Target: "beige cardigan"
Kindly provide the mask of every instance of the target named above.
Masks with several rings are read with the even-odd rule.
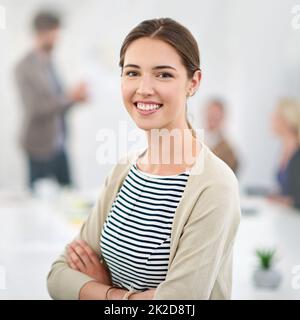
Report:
[[[232,266],[233,246],[240,219],[240,211],[238,185],[236,177],[226,164],[212,153],[208,147],[203,144],[197,161],[190,171],[190,176],[181,200],[176,210],[172,226],[170,254],[167,274],[165,279],[157,288],[153,300],[190,299],[230,299],[232,282]],[[98,200],[93,210],[83,225],[77,238],[84,239],[95,251],[99,253],[100,236],[105,219],[111,208],[113,202],[133,162],[140,155],[136,153],[127,157],[125,163],[123,158],[113,167],[110,173],[106,178],[101,190]],[[78,299],[80,290],[84,284],[94,279],[68,267],[64,253],[54,262],[48,275],[47,285],[50,296],[55,299]]]

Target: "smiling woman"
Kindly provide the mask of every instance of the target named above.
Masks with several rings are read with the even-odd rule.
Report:
[[[237,180],[229,167],[212,153],[197,137],[186,116],[186,105],[188,97],[194,94],[199,87],[201,76],[199,52],[196,40],[184,26],[169,18],[145,20],[132,30],[125,39],[120,52],[121,86],[124,105],[133,120],[147,135],[148,147],[144,152],[127,156],[114,166],[104,183],[96,205],[76,238],[54,263],[48,276],[48,289],[51,297],[59,299],[229,299],[231,292],[232,255],[234,240],[240,220],[240,212]]]
[[[174,48],[160,39],[143,37],[133,42],[127,49],[124,59],[124,64],[122,76],[122,86],[123,100],[128,112],[136,123],[141,129],[147,130],[155,128],[159,129],[164,128],[171,130],[175,128],[186,127],[185,115],[185,99],[189,91],[195,90],[199,83],[200,79],[200,71],[196,72],[194,76],[193,82],[188,79],[188,75],[184,66],[181,61],[180,57]],[[144,117],[140,115],[150,115],[152,116]],[[135,60],[135,65],[130,62]]]

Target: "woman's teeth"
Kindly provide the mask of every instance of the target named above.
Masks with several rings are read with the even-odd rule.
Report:
[[[159,109],[162,105],[154,104],[149,104],[137,103],[137,105],[136,105],[138,109],[143,110],[149,111],[150,110],[155,110]]]

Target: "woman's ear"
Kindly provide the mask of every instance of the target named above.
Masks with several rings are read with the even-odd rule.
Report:
[[[190,84],[189,93],[188,91],[188,96],[193,96],[198,89],[199,87],[202,76],[201,70],[196,70],[198,71],[195,71],[191,80]]]

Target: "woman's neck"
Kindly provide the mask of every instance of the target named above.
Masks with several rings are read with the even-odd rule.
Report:
[[[160,175],[172,175],[181,173],[191,168],[194,164],[198,156],[201,149],[201,145],[197,139],[193,135],[190,129],[187,127],[183,129],[178,129],[170,131],[166,129],[158,130],[152,130],[147,132],[148,143],[148,147],[144,155],[138,159],[137,164],[138,168],[143,171],[148,173]]]
[[[283,145],[283,149],[290,152],[296,151],[299,147],[299,140],[297,135],[295,134],[286,134],[282,139]]]

